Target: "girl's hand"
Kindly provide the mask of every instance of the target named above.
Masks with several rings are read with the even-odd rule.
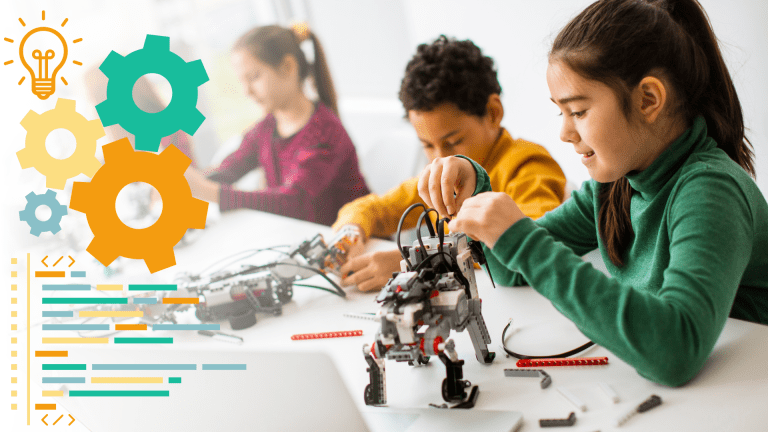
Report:
[[[443,216],[454,216],[458,212],[465,200],[471,197],[476,187],[476,175],[473,165],[466,159],[454,157],[437,158],[427,165],[420,175],[418,185],[418,193],[428,206],[434,208]]]
[[[190,166],[185,173],[185,176],[190,186],[193,197],[214,203],[219,203],[220,184],[205,177],[201,171]]]
[[[497,192],[486,192],[467,199],[463,204],[455,218],[451,220],[448,226],[451,232],[462,232],[475,239],[479,240],[492,249],[501,235],[516,222],[526,217],[519,208],[511,197],[505,193]]]
[[[370,291],[382,288],[392,276],[392,273],[400,270],[400,264],[401,256],[398,250],[391,251],[377,251],[358,256],[347,261],[340,269],[342,276],[341,285],[344,286],[356,285],[360,291]]]

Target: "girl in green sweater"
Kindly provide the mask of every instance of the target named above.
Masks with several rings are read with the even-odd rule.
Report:
[[[552,100],[564,115],[560,139],[573,145],[592,177],[562,205],[535,222],[525,217],[512,199],[502,192],[491,192],[487,173],[476,163],[460,157],[436,159],[420,176],[419,194],[443,215],[455,216],[448,227],[482,241],[495,279],[508,286],[528,284],[547,298],[588,337],[634,367],[643,376],[662,385],[679,386],[693,378],[706,361],[729,316],[768,325],[768,204],[751,177],[754,173],[752,146],[745,136],[741,106],[706,13],[696,0],[599,0],[584,10],[559,33],[550,52],[547,78]],[[607,277],[579,257],[598,247],[612,277]]]

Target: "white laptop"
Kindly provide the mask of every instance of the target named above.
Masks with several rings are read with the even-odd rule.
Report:
[[[360,413],[331,358],[327,354],[302,352],[188,351],[162,350],[132,351],[79,350],[65,363],[88,363],[87,371],[44,371],[43,377],[85,377],[86,384],[42,384],[45,390],[65,390],[65,397],[56,398],[56,402],[68,409],[81,425],[95,432],[134,432],[138,430],[173,432],[218,431],[436,431],[444,432],[452,430],[515,431],[521,425],[522,416],[516,412],[427,408],[410,410],[395,410],[384,407],[367,407]],[[169,396],[109,397],[71,397],[68,391],[129,390],[169,391]],[[93,370],[93,364],[155,364],[196,365],[196,370]],[[91,384],[91,377],[163,377],[163,384]],[[202,364],[244,364],[246,370],[202,370]],[[180,383],[169,383],[169,377],[180,378]]]

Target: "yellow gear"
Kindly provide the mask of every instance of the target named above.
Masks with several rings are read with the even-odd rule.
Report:
[[[125,138],[102,146],[105,163],[90,182],[74,182],[70,203],[71,209],[85,213],[94,238],[86,250],[106,267],[119,256],[135,259],[143,259],[151,273],[176,265],[173,248],[181,239],[188,228],[204,229],[206,220],[208,203],[192,197],[190,187],[183,174],[192,161],[172,144],[158,155],[150,152],[134,151],[129,140]],[[127,226],[119,219],[115,207],[117,196],[124,186],[134,182],[143,182],[152,185],[159,193],[163,202],[163,210],[157,221],[149,227],[142,229],[134,229]]]
[[[82,173],[89,177],[93,177],[102,164],[95,157],[98,139],[106,135],[100,119],[89,120],[75,111],[75,101],[61,98],[57,100],[55,108],[40,114],[30,110],[21,122],[27,133],[25,144],[25,148],[16,153],[22,169],[33,167],[46,177],[46,188],[63,190],[67,180]],[[55,129],[66,129],[76,137],[76,149],[70,157],[60,160],[53,157],[46,151],[45,144],[47,136]]]

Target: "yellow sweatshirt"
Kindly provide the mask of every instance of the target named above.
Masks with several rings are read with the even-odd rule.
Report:
[[[506,192],[517,204],[526,216],[536,219],[560,205],[564,197],[566,179],[558,164],[542,146],[520,139],[514,140],[506,130],[502,130],[500,136],[489,150],[483,167],[488,173],[493,191]],[[381,196],[370,194],[348,203],[341,208],[333,228],[337,230],[345,224],[357,224],[363,229],[368,238],[373,237],[385,238],[395,234],[400,217],[409,206],[415,203],[424,203],[417,191],[418,178],[411,178]],[[403,229],[415,228],[420,212],[414,210],[404,222]]]

